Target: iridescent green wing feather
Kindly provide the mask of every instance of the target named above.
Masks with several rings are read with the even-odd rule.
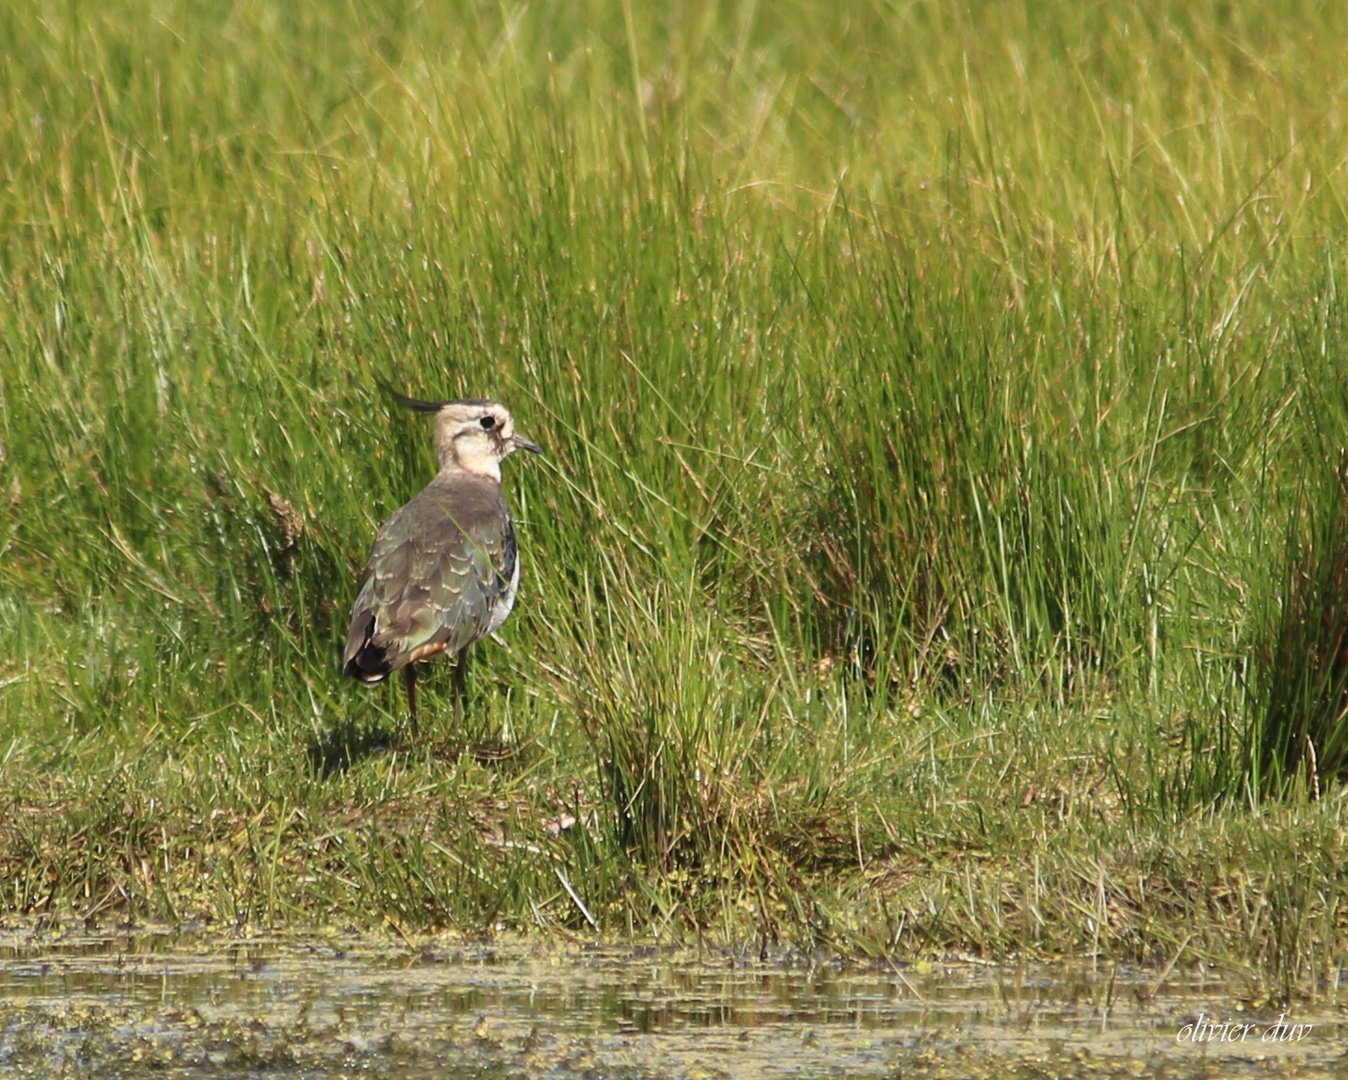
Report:
[[[462,480],[432,484],[390,518],[377,536],[353,611],[352,640],[348,642],[347,662],[364,647],[379,650],[385,672],[402,666],[420,648],[439,645],[454,653],[485,634],[512,568],[514,553],[508,513],[497,486]],[[367,631],[359,633],[363,618]]]

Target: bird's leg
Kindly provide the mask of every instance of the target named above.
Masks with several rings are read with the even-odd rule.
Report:
[[[456,730],[462,726],[466,697],[466,680],[468,665],[469,647],[467,646],[459,651],[455,665],[454,674],[454,719]]]
[[[419,736],[419,727],[416,700],[416,679],[415,666],[412,662],[403,668],[408,701],[409,712],[411,721],[411,730],[414,738]]]

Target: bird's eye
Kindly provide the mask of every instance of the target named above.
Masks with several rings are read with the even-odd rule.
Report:
[[[489,415],[481,417],[480,423],[482,428],[489,431],[493,429],[496,425],[496,417]]]

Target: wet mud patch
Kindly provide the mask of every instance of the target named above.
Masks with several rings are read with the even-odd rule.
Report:
[[[0,1077],[315,1078],[649,1078],[854,1077],[917,1080],[1153,1077],[1347,1077],[1347,1016],[1333,1003],[1271,1011],[1246,1009],[1234,988],[1203,969],[1173,974],[1158,986],[1156,972],[1099,965],[990,966],[968,963],[862,966],[785,951],[765,958],[721,951],[439,939],[422,944],[337,933],[231,937],[148,931],[102,934],[14,929],[0,933]]]

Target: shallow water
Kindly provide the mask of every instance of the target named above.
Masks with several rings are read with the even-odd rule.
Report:
[[[145,931],[102,934],[0,930],[0,1077],[377,1077],[389,1080],[440,1077],[618,1078],[896,1077],[1348,1076],[1348,1015],[1334,1005],[1295,1006],[1278,1029],[1279,1012],[1243,1008],[1236,988],[1200,970],[1172,974],[1157,987],[1158,973],[1104,965],[852,965],[784,952],[769,956],[640,947],[438,941],[423,946],[338,934],[232,937]],[[1192,1026],[1202,1016],[1225,1024],[1226,1041],[1195,1041]]]

